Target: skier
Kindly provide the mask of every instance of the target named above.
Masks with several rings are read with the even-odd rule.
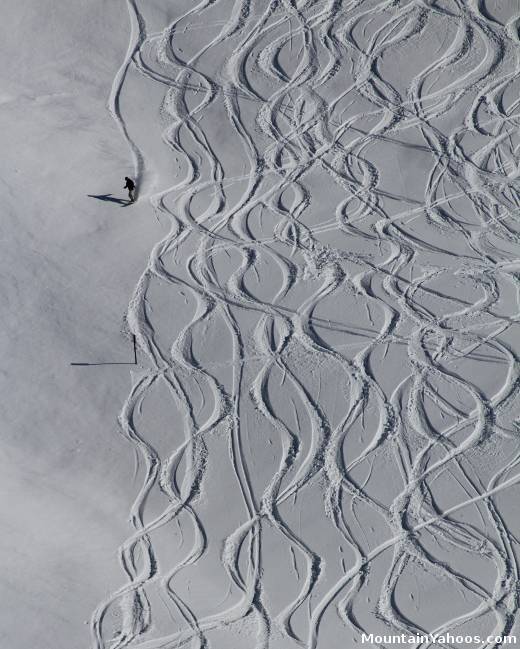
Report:
[[[129,177],[125,177],[126,183],[124,187],[126,189],[128,189],[129,201],[132,204],[135,200],[134,192],[135,190],[135,185],[133,181]]]

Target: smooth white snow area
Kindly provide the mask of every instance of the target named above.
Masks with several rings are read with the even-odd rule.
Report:
[[[2,227],[1,503],[3,528],[0,636],[5,647],[47,649],[326,649],[359,646],[397,646],[387,639],[362,644],[362,634],[480,636],[470,642],[446,641],[443,646],[496,646],[491,636],[519,635],[520,451],[519,437],[520,49],[520,9],[516,0],[320,0],[73,0],[67,3],[8,0],[0,29],[4,59],[0,87]],[[138,203],[126,206],[125,175],[137,180]],[[132,335],[137,341],[138,363],[133,365]]]
[[[23,0],[4,3],[0,28],[2,50],[10,62],[0,70],[0,124],[3,151],[0,158],[2,303],[0,334],[2,360],[0,369],[2,438],[0,458],[0,495],[3,533],[0,537],[2,576],[0,588],[0,642],[1,646],[64,649],[89,646],[89,618],[100,599],[117,587],[122,578],[115,550],[128,533],[127,514],[133,499],[133,451],[118,435],[116,417],[130,387],[128,366],[70,367],[70,362],[132,361],[131,342],[120,333],[128,300],[150,250],[162,231],[146,206],[122,209],[116,204],[90,198],[86,195],[111,193],[125,198],[123,176],[134,171],[128,149],[105,106],[111,85],[126,51],[130,32],[124,2],[36,2]]]

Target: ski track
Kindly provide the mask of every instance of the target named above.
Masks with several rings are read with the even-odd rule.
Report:
[[[108,107],[130,146],[137,180],[146,187],[147,164],[125,122],[121,93],[131,68],[165,88],[160,112],[164,143],[179,162],[180,175],[149,199],[158,217],[172,225],[164,238],[155,245],[129,305],[127,318],[147,368],[137,376],[119,417],[121,432],[135,448],[140,486],[130,514],[131,532],[118,551],[126,582],[99,604],[91,619],[92,649],[249,647],[318,649],[366,633],[468,632],[468,622],[485,634],[504,635],[512,631],[519,607],[518,540],[499,495],[512,492],[520,480],[517,409],[519,381],[518,347],[511,342],[518,325],[520,184],[518,163],[520,115],[518,94],[520,14],[495,19],[483,1],[201,0],[160,30],[148,34],[145,2],[126,0],[132,26],[128,51],[113,84]],[[401,602],[412,570],[461,595],[466,608],[428,626]],[[211,469],[233,475],[238,523],[218,539],[207,519],[214,487],[208,487]],[[210,546],[219,548],[218,560],[227,582],[221,601],[202,604],[179,587],[208,559]],[[171,449],[157,448],[147,434],[145,402],[158,385],[179,414],[171,422]],[[158,287],[166,297],[181,292],[193,316],[166,336],[154,313]],[[206,337],[214,326],[227,333],[233,357],[206,361]],[[295,585],[280,605],[274,605],[266,575],[282,568]],[[250,441],[264,447],[278,448],[270,476],[251,460]],[[301,526],[301,515],[318,502],[323,510],[310,512],[319,530]],[[168,555],[157,538],[182,531],[180,545],[172,539]],[[264,551],[267,532],[284,549],[275,554]],[[419,180],[413,180],[414,154],[424,160]],[[366,528],[367,519],[387,531],[376,534]],[[159,512],[148,504],[160,494],[163,505]],[[408,68],[401,64],[417,52],[417,61]],[[167,608],[172,627],[159,623]],[[379,150],[392,147],[383,165]],[[387,354],[399,354],[396,370]],[[328,538],[337,556],[319,538]],[[290,513],[299,507],[300,524]]]

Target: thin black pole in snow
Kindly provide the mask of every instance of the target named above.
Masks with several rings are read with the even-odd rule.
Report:
[[[70,365],[73,366],[89,366],[112,365],[137,365],[137,351],[136,336],[132,334],[133,348],[134,357],[133,362],[128,361],[126,362],[96,362],[92,363],[84,362],[71,362]]]

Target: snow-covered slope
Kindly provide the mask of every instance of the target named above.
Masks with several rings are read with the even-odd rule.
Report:
[[[0,333],[2,360],[0,373],[2,437],[0,460],[0,492],[3,530],[0,540],[2,566],[0,628],[1,646],[64,649],[89,646],[89,618],[98,601],[117,586],[121,578],[115,550],[127,533],[127,512],[132,501],[133,456],[118,434],[116,416],[129,388],[129,366],[72,367],[70,362],[132,361],[131,341],[120,333],[129,298],[152,246],[162,232],[145,204],[122,210],[119,205],[90,198],[88,194],[111,194],[125,198],[123,176],[133,172],[132,157],[105,105],[130,39],[125,2],[78,1],[67,3],[21,1],[2,5],[1,46],[7,64],[0,70],[0,126],[2,134],[2,155],[0,159],[2,304]]]
[[[13,3],[2,26],[4,55],[0,116],[5,145],[1,164],[3,269],[3,509],[9,532],[2,537],[5,597],[12,605],[2,611],[2,627],[9,647],[277,649],[347,647],[368,635],[443,633],[489,637],[516,633],[518,607],[518,413],[519,129],[520,13],[516,2],[449,0],[415,2],[278,0],[126,1],[75,1],[62,8],[53,3]],[[139,200],[125,207],[122,177],[137,178]],[[138,343],[138,365],[133,365],[132,335]]]

